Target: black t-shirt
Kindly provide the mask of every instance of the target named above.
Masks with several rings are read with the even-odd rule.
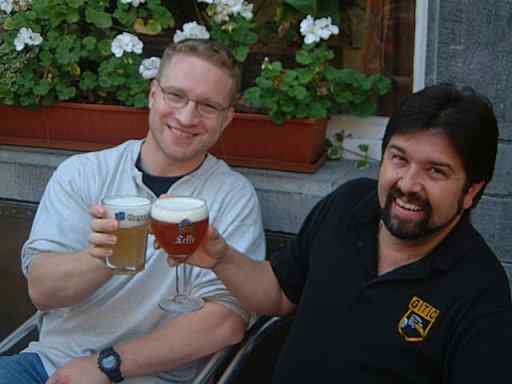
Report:
[[[506,362],[512,345],[512,315],[509,286],[503,267],[465,216],[443,242],[424,258],[381,275],[377,276],[377,229],[380,216],[375,180],[361,179],[347,183],[322,200],[309,215],[295,241],[287,250],[271,257],[272,267],[287,297],[298,305],[294,322],[274,373],[274,382],[281,384],[342,382],[351,384],[376,383],[480,383],[482,379],[491,382],[508,377]]]

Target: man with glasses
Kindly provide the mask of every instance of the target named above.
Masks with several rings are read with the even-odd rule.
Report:
[[[240,82],[240,71],[229,52],[212,42],[204,40],[187,40],[168,47],[163,55],[158,75],[151,85],[149,96],[149,131],[144,141],[131,140],[109,150],[74,156],[62,163],[51,178],[40,204],[29,239],[22,249],[22,266],[28,280],[30,295],[36,307],[44,312],[39,340],[16,356],[0,358],[0,383],[99,384],[124,381],[131,383],[186,383],[194,378],[208,355],[240,340],[244,333],[248,314],[211,271],[189,266],[184,270],[191,285],[180,289],[205,299],[206,304],[201,310],[186,314],[169,314],[158,307],[159,301],[175,293],[175,271],[169,268],[165,252],[155,249],[153,235],[149,238],[145,270],[132,276],[113,275],[104,263],[116,238],[112,233],[118,223],[106,217],[104,208],[97,203],[105,196],[115,194],[142,195],[154,199],[162,194],[196,196],[207,201],[211,221],[232,244],[256,260],[264,259],[264,237],[259,206],[254,189],[245,178],[208,153],[232,118]]]

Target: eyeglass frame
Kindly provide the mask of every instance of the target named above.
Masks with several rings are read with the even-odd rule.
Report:
[[[212,118],[217,117],[221,113],[227,110],[232,107],[231,103],[225,107],[218,107],[210,103],[203,101],[191,98],[185,94],[180,94],[177,92],[171,92],[163,88],[158,80],[154,80],[161,92],[165,103],[168,105],[179,109],[184,108],[188,105],[190,101],[194,102],[195,104],[194,110],[201,116],[207,118]],[[169,100],[170,95],[174,93],[176,97],[177,96],[183,97],[183,100],[177,104]],[[212,114],[201,112],[201,107],[211,108]]]

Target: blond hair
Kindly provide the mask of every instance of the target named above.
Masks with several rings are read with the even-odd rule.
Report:
[[[227,48],[216,42],[210,40],[200,39],[187,39],[177,43],[172,43],[167,47],[163,53],[158,73],[156,77],[157,81],[161,79],[162,73],[175,55],[186,55],[199,58],[209,63],[226,72],[232,81],[231,93],[229,102],[234,103],[238,99],[239,95],[241,80],[241,71],[239,66],[232,54]]]

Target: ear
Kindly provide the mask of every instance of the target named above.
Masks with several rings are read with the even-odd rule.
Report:
[[[157,89],[156,80],[153,80],[151,83],[149,92],[148,97],[148,105],[149,109],[151,109],[156,99],[156,95]]]
[[[475,197],[486,184],[485,180],[480,182],[474,183],[469,187],[469,188],[464,197],[463,205],[464,209],[468,209],[472,207],[473,205],[474,199]]]
[[[231,122],[234,117],[235,113],[234,107],[230,107],[226,112],[226,114],[223,122],[222,123],[222,127],[221,131],[223,131],[227,125]]]

